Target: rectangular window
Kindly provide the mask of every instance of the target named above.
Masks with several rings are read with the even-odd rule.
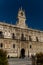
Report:
[[[13,44],[13,48],[15,48],[15,44]]]
[[[32,48],[31,44],[30,47],[31,48]]]
[[[12,38],[15,39],[15,35],[16,34],[12,33]]]
[[[3,43],[0,43],[0,47],[2,48],[3,47]]]
[[[29,37],[29,41],[32,41],[32,39],[30,35]]]
[[[0,33],[0,38],[4,38],[3,32],[1,30]]]
[[[37,36],[36,39],[37,43],[39,41]]]

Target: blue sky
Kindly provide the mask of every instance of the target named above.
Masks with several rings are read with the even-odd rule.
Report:
[[[0,21],[4,22],[5,20],[6,23],[10,23],[10,25],[12,20],[12,24],[15,24],[17,20],[17,14],[20,7],[22,6],[23,10],[25,10],[27,20],[26,23],[28,26],[28,27],[36,29],[43,30],[43,0],[0,0]]]

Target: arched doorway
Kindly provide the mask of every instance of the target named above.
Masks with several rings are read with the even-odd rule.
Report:
[[[22,47],[20,57],[24,58],[25,56],[25,49],[23,48]]]

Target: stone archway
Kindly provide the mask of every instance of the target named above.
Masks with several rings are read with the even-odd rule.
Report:
[[[22,47],[20,57],[24,58],[25,56],[25,49],[23,48]]]

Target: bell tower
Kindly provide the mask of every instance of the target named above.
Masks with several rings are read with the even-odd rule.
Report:
[[[25,12],[22,10],[22,6],[20,10],[19,8],[18,15],[18,17],[17,26],[22,28],[26,28],[27,27],[25,22],[26,20]]]

